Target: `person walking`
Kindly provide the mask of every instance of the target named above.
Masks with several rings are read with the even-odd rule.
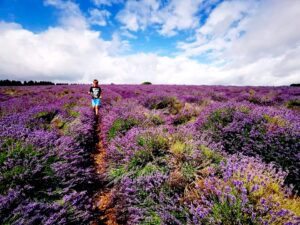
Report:
[[[99,108],[101,105],[102,94],[102,90],[100,86],[98,84],[98,80],[94,78],[92,86],[91,85],[90,89],[88,93],[92,96],[92,106],[95,113],[97,116],[99,113]]]

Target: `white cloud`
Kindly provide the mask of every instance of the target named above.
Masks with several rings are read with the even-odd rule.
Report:
[[[87,20],[75,3],[56,0],[48,0],[47,4],[52,5],[62,10],[60,21],[60,26],[47,28],[44,32],[34,33],[15,23],[0,22],[0,71],[1,79],[5,78],[23,80],[44,80],[80,82],[89,82],[97,76],[102,83],[140,83],[146,80],[156,83],[183,84],[220,84],[243,85],[284,85],[299,82],[300,66],[300,54],[299,37],[297,33],[298,23],[295,19],[300,9],[297,1],[272,1],[259,6],[255,11],[245,18],[239,13],[247,7],[233,0],[230,4],[237,4],[236,7],[225,7],[221,5],[214,9],[211,16],[203,26],[199,28],[195,38],[187,43],[181,43],[181,47],[185,52],[178,53],[176,57],[159,56],[153,53],[139,53],[128,55],[124,54],[130,47],[130,43],[122,39],[124,29],[114,33],[111,41],[102,40],[100,32],[90,30]],[[211,50],[212,64],[204,64],[187,56],[196,55]],[[149,26],[148,21],[137,20],[137,29]],[[155,1],[149,0],[148,2],[155,11],[163,12],[155,3]],[[152,15],[153,11],[146,9],[141,8],[141,12]],[[161,19],[157,13],[152,18],[152,22]],[[171,25],[168,32],[179,30]],[[231,27],[231,23],[237,20],[240,22]],[[247,32],[242,36],[238,35],[241,30]],[[216,62],[225,63],[220,67]],[[279,29],[281,33],[275,32]],[[230,13],[230,9],[235,11]]]
[[[118,4],[123,3],[123,0],[92,0],[92,1],[95,5],[99,6],[103,5],[110,6],[113,4]]]
[[[137,36],[133,34],[126,29],[121,29],[121,35],[128,38],[133,39],[137,39]]]
[[[204,57],[209,59],[211,65],[215,65],[221,62],[223,71],[235,71],[237,79],[241,79],[241,83],[248,83],[283,84],[288,84],[288,82],[299,82],[300,78],[300,34],[298,30],[300,23],[296,18],[300,15],[300,1],[293,1],[268,0],[264,1],[225,1],[213,10],[206,22],[202,27],[198,28],[195,36],[191,41],[183,42],[178,42],[177,47],[182,50],[179,55]]]
[[[300,34],[298,30],[300,26],[300,21],[294,19],[300,15],[300,1],[292,1],[268,0],[266,1],[262,1],[261,4],[253,15],[244,24],[245,33],[242,37],[231,43],[230,48],[227,48],[223,55],[229,62],[226,68],[231,68],[233,67],[243,71],[247,65],[256,65],[253,69],[253,78],[260,76],[265,79],[266,83],[277,84],[285,83],[300,82]],[[265,71],[261,70],[266,67],[269,67]]]
[[[44,4],[47,6],[51,6],[55,7],[60,10],[60,15],[59,19],[60,25],[64,26],[65,27],[69,27],[79,29],[84,29],[88,27],[88,24],[78,5],[75,3],[71,1],[55,0],[44,0]]]
[[[99,33],[86,30],[82,30],[58,28],[51,28],[42,33],[36,34],[22,28],[17,28],[13,29],[0,30],[0,74],[12,75],[19,79],[23,79],[31,77],[37,79],[43,78],[46,79],[59,79],[70,80],[77,80],[84,69],[88,73],[90,69],[94,69],[97,64],[95,60],[110,54],[110,49],[115,49],[111,42],[105,42],[99,38]],[[6,23],[1,23],[0,28],[1,26]]]
[[[154,15],[157,10],[158,10],[159,6],[159,2],[156,0],[148,0],[136,1],[131,0],[127,1],[124,9],[117,14],[117,18],[120,22],[124,24],[124,27],[132,31],[138,31],[139,29],[143,30],[147,28],[151,23],[156,22],[155,15]]]
[[[299,48],[300,44],[300,34],[299,30],[300,24],[300,20],[294,19],[300,16],[300,1],[286,0],[288,1],[272,0],[267,0],[262,2],[255,14],[245,23],[244,28],[246,32],[244,36],[233,43],[231,49],[228,49],[228,56],[240,62],[253,62],[260,58],[269,57],[276,57],[284,55],[287,52],[293,49]]]
[[[159,32],[163,35],[169,36],[172,35],[176,34],[176,31],[190,29],[194,28],[199,24],[198,19],[196,16],[197,11],[198,12],[200,4],[201,4],[202,0],[188,0],[184,1],[178,0],[172,0],[168,6],[159,11],[157,16],[160,18],[160,22],[162,26],[160,31]]]
[[[97,74],[100,80],[107,83],[113,82],[118,83],[122,82],[129,83],[141,82],[145,80],[150,80],[157,83],[161,83],[163,79],[172,76],[168,80],[172,83],[179,79],[183,81],[187,74],[199,65],[194,61],[188,59],[180,58],[173,59],[168,57],[161,57],[154,54],[136,54],[128,56],[118,56],[114,53],[119,49],[122,44],[118,34],[114,34],[112,41],[103,41],[98,32],[87,30],[83,30],[60,28],[51,28],[42,33],[35,34],[15,24],[10,24],[2,22],[0,24],[0,55],[0,74],[9,76],[13,78],[22,80],[35,79],[62,81],[73,81],[88,82]]]
[[[93,25],[104,26],[108,25],[107,24],[107,21],[111,14],[109,11],[105,10],[92,9],[88,12],[90,13],[90,17],[88,19],[89,23]]]
[[[144,30],[148,27],[152,25],[157,25],[159,33],[165,36],[171,36],[175,35],[178,31],[183,30],[194,28],[198,25],[198,20],[196,14],[202,1],[203,0],[187,0],[183,1],[179,0],[170,0],[168,4],[164,5],[158,0],[150,0],[134,1],[131,0],[127,1],[124,9],[118,13],[117,18],[124,26],[126,28],[132,31]]]
[[[253,5],[251,4],[247,1],[233,1],[227,2],[225,1],[216,8],[209,16],[204,26],[201,27],[198,31],[199,34],[205,35],[209,35],[214,37],[217,36],[224,36],[227,32],[230,27],[235,22],[239,21],[243,16]]]
[[[152,81],[153,83],[202,84],[270,85],[279,84],[288,84],[297,81],[297,61],[293,62],[291,61],[290,65],[286,65],[290,71],[289,75],[282,78],[274,76],[272,68],[280,63],[284,63],[285,58],[280,58],[276,64],[271,60],[261,60],[256,63],[247,65],[242,68],[225,68],[202,64],[194,60],[180,56],[174,58],[168,57],[164,57],[149,53],[150,54],[115,55],[115,51],[120,48],[121,41],[116,33],[112,41],[105,41],[101,39],[99,32],[87,30],[81,30],[61,28],[51,28],[42,33],[35,34],[15,24],[9,24],[0,22],[0,70],[1,78],[7,78],[23,80],[33,79],[38,80],[70,81],[75,82],[90,82],[94,77],[98,77],[102,83],[140,83],[146,80]],[[296,52],[291,52],[285,57],[295,57]]]
[[[244,24],[247,19],[254,9],[256,4],[255,1],[225,1],[212,11],[207,19],[206,23],[200,27],[196,30],[196,34],[193,42],[178,42],[178,48],[183,50],[185,55],[190,56],[205,54],[209,51],[211,56],[215,58],[219,56],[221,52],[230,47],[231,43],[237,40],[240,36],[240,32],[244,31]]]

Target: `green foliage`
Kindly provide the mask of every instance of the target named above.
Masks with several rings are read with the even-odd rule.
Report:
[[[156,125],[160,125],[164,123],[163,119],[158,115],[151,115],[150,119],[153,124]]]
[[[293,83],[289,85],[292,87],[300,87],[300,83]]]
[[[160,156],[165,154],[167,149],[169,148],[169,140],[165,137],[161,135],[158,134],[150,136],[152,135],[146,136],[148,135],[138,136],[136,140],[138,145],[142,146],[150,150],[154,155],[155,156]]]
[[[17,165],[13,167],[9,170],[5,171],[2,173],[3,179],[7,181],[9,180],[13,180],[13,179],[14,177],[23,173],[27,170],[26,169],[24,166]],[[13,182],[15,181],[11,181]]]
[[[52,119],[51,124],[52,129],[53,127],[59,129],[63,129],[64,132],[68,125],[68,122],[63,120],[63,118],[62,117],[58,115],[59,116],[56,116]]]
[[[224,159],[222,155],[215,151],[214,151],[207,147],[203,145],[201,145],[200,148],[202,152],[202,153],[207,159],[211,160],[212,163],[218,164]]]
[[[178,116],[178,117],[174,119],[173,124],[175,125],[179,125],[184,124],[191,120],[192,118],[192,116],[190,115],[182,115]]]
[[[80,113],[78,111],[70,110],[69,113],[70,116],[75,117],[75,118],[80,116]]]
[[[56,111],[44,111],[37,113],[34,117],[38,119],[43,119],[45,122],[50,123],[55,116],[58,112]]]
[[[162,223],[162,221],[160,217],[156,212],[152,211],[148,212],[149,215],[139,224],[144,225],[161,225]]]
[[[141,146],[145,146],[146,142],[146,140],[143,136],[139,136],[137,139],[137,144]]]
[[[237,199],[235,202],[231,202],[228,200],[224,200],[226,201],[222,202],[219,201],[214,204],[212,208],[211,215],[215,220],[217,222],[223,224],[230,224],[234,225],[245,224],[255,224],[259,225],[252,220],[250,221],[248,217],[243,215],[245,214],[242,211],[242,205],[241,200]]]
[[[208,118],[206,123],[203,125],[204,129],[210,129],[214,130],[216,129],[215,126],[220,125],[223,127],[232,122],[233,118],[234,109],[232,108],[220,108],[222,109],[218,109],[211,113]]]
[[[40,199],[46,200],[51,198],[55,198],[55,196],[47,196],[47,193],[42,191],[41,192],[37,191],[49,187],[52,183],[57,183],[56,177],[51,165],[59,160],[58,156],[51,155],[45,160],[43,159],[44,153],[36,150],[34,146],[14,139],[6,139],[1,147],[0,154],[0,174],[2,178],[0,185],[0,194],[6,193],[8,189],[16,187],[18,185],[25,186],[23,185],[29,184],[35,186],[36,190],[32,195],[34,197]],[[42,179],[40,178],[46,176],[50,176],[46,183],[36,183],[36,181]],[[41,169],[36,170],[38,164]],[[12,161],[16,163],[7,163]],[[41,159],[43,163],[41,165]]]
[[[186,144],[178,140],[173,144],[171,145],[170,150],[170,151],[176,155],[179,155],[184,154],[185,150],[185,146]]]
[[[31,145],[22,145],[22,143],[13,139],[6,139],[2,145],[1,147],[0,156],[0,173],[2,177],[1,183],[0,186],[0,193],[4,193],[5,191],[11,187],[15,187],[16,185],[20,185],[24,183],[23,179],[19,179],[18,176],[22,174],[26,171],[30,172],[30,168],[22,164],[18,165],[17,164],[10,167],[3,166],[4,164],[7,160],[18,159],[26,160],[26,159],[30,160],[33,156],[37,156],[41,154],[40,153],[34,150],[33,146]]]
[[[150,105],[150,109],[162,109],[169,108],[169,112],[174,115],[178,113],[181,109],[183,106],[183,105],[176,97],[170,96],[165,96],[167,97],[163,97],[163,99],[159,101],[155,101]]]
[[[186,154],[190,155],[193,151],[192,146],[189,145],[179,140],[176,140],[175,143],[174,143],[170,146],[170,150],[173,154],[177,156],[181,156],[185,154]]]
[[[75,102],[71,101],[71,102],[64,104],[63,108],[64,108],[71,117],[75,117],[75,118],[80,116],[80,113],[77,111],[73,110],[74,107],[80,104],[79,102]]]
[[[111,168],[108,172],[108,176],[110,180],[111,180],[115,183],[119,181],[127,172],[127,170],[126,170],[124,165],[120,165],[114,168]]]
[[[52,111],[44,111],[37,113],[34,115],[32,120],[28,122],[27,121],[26,127],[30,129],[38,129],[51,130],[49,129],[53,128],[52,123],[53,120],[56,120],[58,112],[59,111],[56,110]]]
[[[147,176],[152,174],[158,171],[162,171],[162,169],[158,167],[158,166],[150,162],[148,162],[143,168],[137,171],[137,176]]]
[[[152,83],[148,81],[146,81],[141,84],[145,85],[151,85]]]
[[[148,148],[149,149],[150,149],[155,157],[161,156],[166,154],[166,151],[169,147],[169,142],[167,138],[163,136],[159,135],[156,135],[146,139],[146,143],[145,143]]]
[[[138,120],[134,118],[130,118],[124,119],[119,118],[115,120],[108,132],[108,139],[110,140],[114,138],[119,133],[123,134],[123,135],[134,126],[139,124],[139,122]]]
[[[270,116],[266,114],[262,116],[264,117],[262,118],[266,119],[267,122],[271,124],[275,125],[279,127],[284,127],[287,123],[286,121],[278,116]]]
[[[128,169],[131,170],[138,168],[140,168],[146,166],[147,163],[152,161],[154,159],[152,153],[148,150],[139,150],[141,151],[137,151],[131,159],[128,165]]]
[[[69,110],[76,106],[78,104],[75,102],[70,102],[63,105],[63,107],[64,109]]]
[[[300,99],[293,99],[295,100],[290,100],[286,102],[286,107],[292,109],[300,109]]]
[[[29,157],[36,156],[40,155],[40,153],[34,150],[33,146],[31,145],[23,146],[21,142],[13,139],[6,139],[2,145],[1,147],[0,156],[0,166],[9,158],[19,158],[24,159]]]
[[[185,162],[182,164],[181,171],[182,175],[187,179],[185,180],[192,181],[196,176],[197,172],[197,168],[191,164],[187,162]]]

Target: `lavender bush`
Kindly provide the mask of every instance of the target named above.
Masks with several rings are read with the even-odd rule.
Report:
[[[276,91],[265,88],[244,88],[240,94],[238,88],[216,88],[204,94],[200,91],[209,90],[199,86],[188,90],[183,87],[168,87],[164,86],[152,87],[129,86],[122,89],[119,85],[115,90],[122,95],[122,99],[114,101],[103,116],[103,136],[107,150],[107,158],[108,164],[107,177],[114,185],[112,203],[115,207],[119,224],[295,224],[299,223],[299,198],[293,195],[291,188],[285,186],[284,181],[297,185],[297,178],[299,146],[299,117],[296,112],[287,109],[285,103],[287,96],[280,98]],[[116,126],[116,122],[128,118],[135,118],[135,122],[127,126],[123,124]],[[240,151],[255,158],[242,155],[229,155]],[[245,101],[238,105],[234,100]],[[111,130],[118,130],[111,137]],[[290,168],[288,173],[282,171]],[[138,97],[139,103],[135,102]]]
[[[40,88],[35,91],[36,99],[32,98],[30,102],[26,101],[26,97],[16,96],[24,102],[22,110],[16,105],[9,109],[9,105],[13,100],[1,103],[7,107],[3,116],[0,122],[0,128],[1,132],[0,139],[1,146],[0,157],[0,218],[1,224],[88,224],[93,218],[92,197],[97,179],[90,156],[95,143],[94,136],[94,117],[92,111],[86,106],[87,100],[85,96],[79,93],[69,96],[74,90],[66,88],[61,92],[62,87],[53,87],[48,93],[41,92]],[[49,101],[44,101],[48,96]],[[27,91],[23,87],[21,91]],[[11,110],[18,110],[17,113]]]
[[[299,131],[300,118],[290,111],[286,109],[276,109],[269,107],[258,107],[252,104],[222,103],[211,105],[204,110],[198,118],[196,126],[200,132],[210,136],[216,142],[220,143],[225,151],[230,153],[243,152],[244,154],[252,156],[257,155],[261,156],[266,162],[275,162],[284,169],[289,171],[286,182],[295,186],[295,190],[299,191],[300,185],[299,173],[300,165],[299,151],[300,147],[300,129]]]

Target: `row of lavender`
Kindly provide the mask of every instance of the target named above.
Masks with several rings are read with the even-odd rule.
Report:
[[[227,223],[237,214],[236,223],[262,223],[266,221],[277,223],[296,221],[299,214],[299,199],[290,197],[290,190],[283,187],[282,183],[286,175],[260,160],[237,155],[230,156],[226,154],[241,151],[247,155],[260,155],[265,162],[275,161],[285,169],[290,169],[287,181],[299,187],[297,176],[299,165],[299,142],[299,118],[296,113],[299,106],[299,89],[283,87],[276,88],[188,86],[103,86],[105,96],[102,121],[110,166],[108,174],[115,187],[114,201],[116,205],[119,222],[146,224],[176,223],[181,224],[208,224]],[[0,209],[1,213],[0,220],[2,224],[88,224],[92,217],[91,198],[97,179],[89,159],[90,150],[93,148],[94,122],[91,110],[87,107],[88,101],[86,94],[87,86],[66,86],[68,87],[2,88],[0,92],[0,127],[1,131],[0,172]],[[232,103],[242,101],[246,102],[242,104]],[[271,108],[262,106],[277,106]],[[285,108],[296,109],[291,111]]]
[[[283,87],[276,88],[185,86],[129,86],[107,86],[107,94],[112,101],[102,109],[102,133],[107,151],[107,159],[109,166],[107,173],[107,179],[114,184],[112,203],[115,207],[118,223],[123,224],[298,224],[300,220],[300,200],[295,193],[299,190],[300,134],[299,99],[300,89]]]
[[[95,191],[97,180],[90,154],[95,144],[95,135],[94,131],[95,121],[93,113],[90,108],[87,93],[88,86],[43,86],[39,87],[1,87],[0,117],[0,224],[45,224],[87,224],[93,219],[92,196]]]

